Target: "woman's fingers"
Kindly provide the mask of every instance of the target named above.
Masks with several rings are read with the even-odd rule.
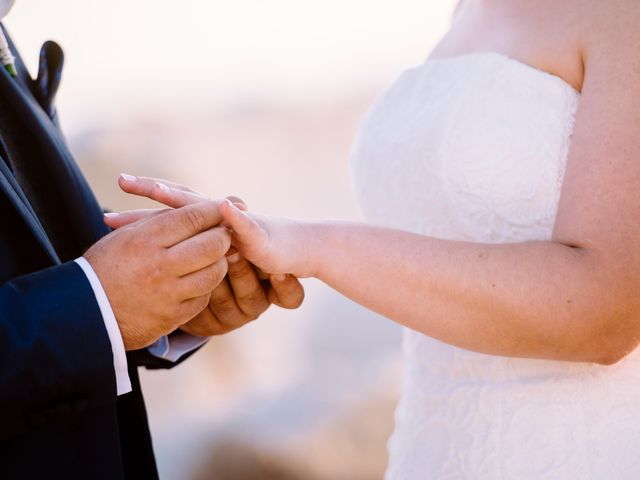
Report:
[[[176,189],[159,182],[154,185],[149,195],[149,198],[163,204],[173,208],[180,208],[184,206],[209,200],[209,199],[202,194]]]
[[[118,180],[120,188],[127,193],[140,196],[146,197],[164,204],[173,208],[179,208],[191,204],[209,200],[207,196],[201,193],[195,191],[186,186],[166,180],[151,177],[137,176],[122,174]],[[246,204],[243,200],[235,196],[226,197],[239,208],[243,210],[247,209]]]
[[[233,231],[233,237],[235,246],[239,248],[245,256],[252,260],[251,253],[258,249],[268,241],[267,232],[255,221],[246,213],[241,210],[228,200],[226,200],[220,203],[220,212],[226,223]]]
[[[118,212],[113,212],[105,213],[103,222],[113,229],[117,229],[144,219],[152,217],[167,211],[167,209],[142,209],[140,210]]]
[[[233,203],[236,207],[242,211],[248,211],[248,207],[246,203],[240,198],[236,196],[229,196],[225,198]]]
[[[125,192],[146,197],[164,204],[175,209],[194,204],[203,202],[208,200],[204,195],[190,190],[186,187],[175,183],[148,177],[136,177],[122,174],[119,180],[119,184]],[[133,211],[117,212],[112,212],[105,214],[104,222],[110,227],[116,229],[168,211],[168,209],[142,209]],[[231,196],[226,198],[239,209],[245,211],[247,210],[246,204],[239,197]]]
[[[286,309],[296,309],[300,307],[304,301],[305,295],[304,288],[297,278],[291,275],[271,275],[270,278],[271,287],[268,292],[268,300],[272,303]]]
[[[127,175],[121,175],[118,182],[122,190],[130,194],[146,197],[164,204],[173,208],[178,208],[195,203],[209,200],[205,195],[192,191],[186,187],[172,182],[146,177],[135,177]]]
[[[129,175],[130,174],[121,174],[118,180],[118,182],[122,190],[128,193],[148,197],[151,191],[157,183],[161,183],[175,190],[179,190],[193,193],[205,197],[205,196],[194,191],[188,187],[168,180],[150,177]]]

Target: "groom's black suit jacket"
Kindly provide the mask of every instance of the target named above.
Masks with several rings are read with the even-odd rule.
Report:
[[[18,59],[19,78],[12,78],[0,67],[0,479],[92,479],[155,479],[157,475],[137,367],[167,368],[173,365],[141,352],[127,354],[133,393],[117,398],[111,346],[99,308],[87,278],[73,260],[108,232],[102,220],[102,211],[67,147],[55,120],[55,113],[51,103],[61,66],[62,53],[55,44],[47,44],[40,83],[30,78],[22,61]]]

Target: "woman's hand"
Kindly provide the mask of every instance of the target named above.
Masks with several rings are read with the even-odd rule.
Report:
[[[290,275],[268,276],[258,270],[244,257],[233,250],[227,254],[228,268],[227,278],[212,293],[210,302],[207,308],[181,329],[196,336],[209,336],[223,334],[238,328],[256,319],[273,304],[288,309],[298,308],[304,300],[304,289],[298,280]],[[173,208],[210,200],[205,196],[182,185],[159,179],[122,175],[119,180],[119,185],[125,192],[150,198]],[[115,229],[166,212],[165,208],[106,214],[105,223]],[[244,202],[236,197],[228,197],[238,208],[246,209]]]
[[[316,239],[314,232],[313,224],[296,220],[261,215],[248,212],[229,200],[224,200],[219,208],[227,225],[232,231],[232,244],[245,257],[260,269],[273,275],[291,274],[299,278],[314,277],[313,256],[316,249],[312,247]]]

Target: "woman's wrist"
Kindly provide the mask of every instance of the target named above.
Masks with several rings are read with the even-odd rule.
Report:
[[[290,232],[292,242],[290,245],[290,251],[292,264],[290,273],[300,278],[306,278],[317,277],[318,272],[322,262],[323,251],[321,252],[323,242],[319,238],[322,234],[322,222],[308,221],[296,221],[294,232]]]
[[[304,232],[303,236],[303,240],[300,244],[302,247],[302,256],[304,259],[302,266],[304,277],[310,277],[322,279],[327,274],[327,270],[331,268],[331,263],[335,261],[338,236],[339,232],[345,225],[340,222],[323,220],[325,221],[314,221],[306,222],[301,226]]]

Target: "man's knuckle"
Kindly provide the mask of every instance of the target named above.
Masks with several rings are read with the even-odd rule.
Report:
[[[237,308],[235,301],[232,297],[227,296],[223,296],[212,299],[211,303],[216,312],[221,316],[227,316],[231,314],[236,312]]]
[[[305,293],[301,292],[296,295],[296,296],[292,297],[292,299],[290,302],[290,307],[288,308],[295,309],[296,309],[300,307],[303,303],[305,298]]]
[[[136,254],[142,247],[143,249],[146,242],[145,232],[139,231],[132,231],[124,243],[124,248],[130,252]]]
[[[175,309],[173,314],[174,322],[178,325],[183,324],[192,319],[197,315],[198,311],[196,311],[195,304],[192,300],[189,302],[183,302],[179,304],[176,304]]]
[[[225,254],[228,249],[226,245],[225,238],[219,234],[215,233],[210,235],[206,243],[206,250],[208,254],[212,256],[212,258],[218,258]]]
[[[201,291],[212,291],[219,283],[221,279],[219,272],[212,268],[208,268],[202,272],[201,279]]]
[[[208,260],[212,262],[219,262],[222,258],[228,249],[225,246],[224,240],[212,235],[200,239],[196,242],[194,242],[190,249],[190,255],[196,258]]]
[[[252,291],[237,295],[238,304],[239,302],[247,312],[260,312],[265,310],[268,306],[268,302],[265,297],[262,291]]]
[[[256,303],[251,306],[247,308],[245,308],[244,312],[247,317],[252,321],[258,318],[267,310],[268,306],[261,303]]]
[[[224,279],[227,275],[227,267],[226,262],[217,262],[213,267],[213,282],[214,288],[221,284]]]
[[[193,335],[205,337],[213,335],[212,330],[214,329],[208,325],[204,325],[200,322],[193,324],[193,321],[188,324],[182,327],[183,330]]]
[[[156,321],[156,323],[161,329],[165,330],[170,329],[170,327],[175,321],[177,317],[178,319],[177,302],[172,304],[165,304],[158,307],[153,315]]]
[[[230,263],[229,269],[229,273],[235,278],[245,278],[250,277],[255,275],[253,268],[248,261],[239,261],[234,263]]]
[[[196,208],[190,208],[185,210],[185,220],[189,228],[194,232],[200,232],[205,228],[206,220],[204,213],[200,209]]]
[[[206,242],[202,241],[198,241],[193,244],[190,248],[189,255],[194,258],[201,259],[209,259],[211,255],[210,256],[210,251],[209,247]]]
[[[207,306],[209,303],[209,297],[208,295],[204,295],[195,299],[193,303],[196,311],[195,313],[198,314],[204,310]]]
[[[230,330],[226,326],[222,325],[219,321],[211,321],[205,324],[201,324],[196,326],[193,333],[198,336],[205,337],[222,335]]]
[[[206,296],[202,296],[192,299],[191,301],[187,302],[181,306],[181,315],[182,319],[190,320],[194,318],[199,314],[207,307],[208,303],[208,299]]]

